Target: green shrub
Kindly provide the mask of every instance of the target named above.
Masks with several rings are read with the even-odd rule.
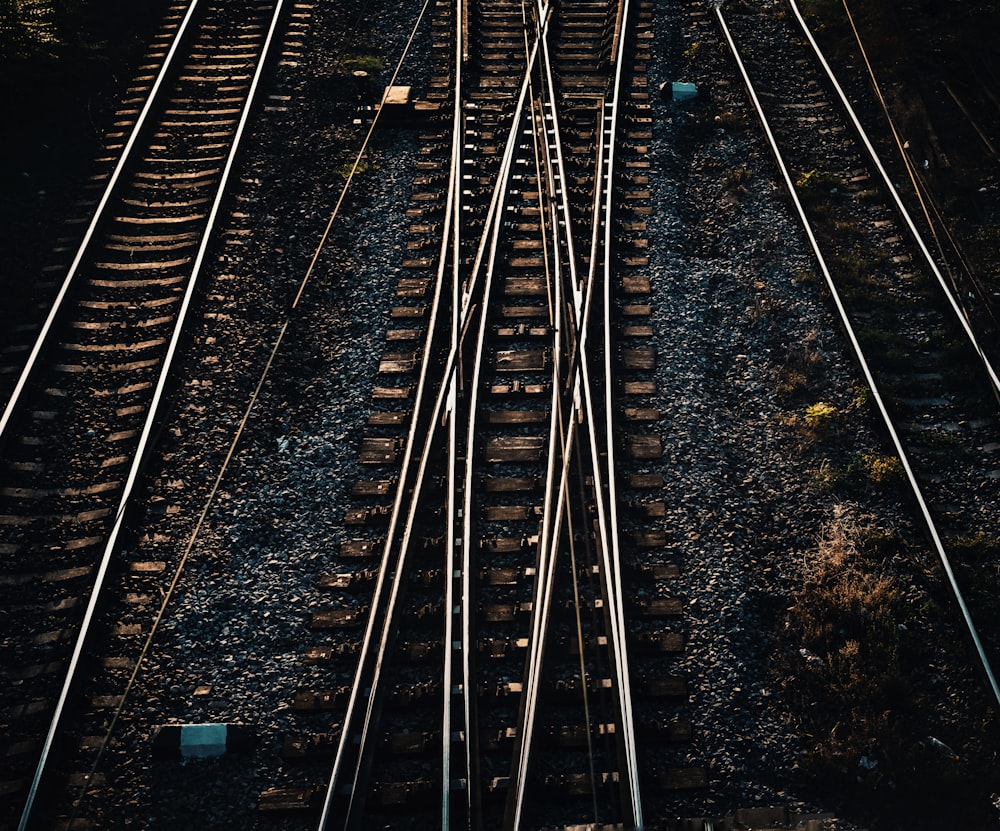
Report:
[[[379,57],[371,55],[365,55],[347,54],[342,60],[342,64],[343,68],[349,71],[363,71],[372,73],[380,72],[384,67],[384,63]]]
[[[843,187],[843,181],[835,174],[813,170],[800,174],[795,183],[797,189],[805,196],[815,197],[841,191]]]
[[[812,429],[820,429],[829,425],[837,415],[838,411],[836,407],[830,403],[821,401],[807,407],[805,411],[805,422],[808,427]]]

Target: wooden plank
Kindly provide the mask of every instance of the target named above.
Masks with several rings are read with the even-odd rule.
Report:
[[[370,413],[367,419],[368,426],[400,426],[406,424],[410,413],[404,411],[382,411]]]
[[[680,569],[678,565],[674,563],[641,563],[632,567],[632,571],[636,574],[646,579],[657,581],[675,579],[680,576]]]
[[[650,325],[626,325],[622,327],[622,334],[626,337],[653,337],[653,327]]]
[[[311,691],[300,691],[295,694],[293,701],[293,709],[300,711],[326,711],[338,709],[346,704],[349,698],[351,689],[349,686],[343,686],[336,689]]]
[[[644,294],[648,294],[651,290],[651,282],[649,276],[624,276],[622,279],[622,288],[624,293],[629,295]]]
[[[523,521],[540,518],[541,514],[541,506],[515,505],[490,505],[483,508],[483,518],[487,521],[496,521],[500,522],[513,521]]]
[[[322,789],[310,787],[298,788],[276,788],[268,789],[260,793],[258,799],[258,812],[275,815],[284,814],[298,814],[315,812],[319,810],[324,793]]]
[[[533,410],[497,410],[489,412],[487,420],[490,425],[519,425],[544,424],[548,422],[550,417],[547,409],[537,409]]]
[[[709,784],[707,769],[702,767],[677,768],[665,768],[653,772],[652,780],[656,789],[666,791],[688,790],[706,788]]]
[[[378,372],[381,374],[408,374],[414,372],[417,367],[417,362],[415,358],[405,359],[384,358],[379,362]]]
[[[496,353],[496,371],[501,372],[517,372],[544,371],[548,365],[548,350],[539,349],[537,350],[501,350]]]
[[[494,331],[497,337],[525,338],[532,337],[549,337],[553,331],[549,325],[534,325],[527,323],[521,323],[516,325],[497,327]]]
[[[555,790],[566,796],[589,796],[594,790],[590,774],[586,773],[563,773],[545,775],[544,783],[547,787]],[[599,781],[598,788],[603,788],[618,781],[618,772],[604,772],[596,774]]]
[[[387,505],[382,505],[369,508],[352,508],[347,510],[345,514],[344,524],[350,526],[366,525],[371,524],[386,524],[389,520],[391,512],[391,507]]]
[[[545,438],[541,437],[531,437],[517,436],[515,437],[495,437],[488,441],[485,449],[486,461],[490,463],[520,461],[527,462],[540,461],[546,446]]]
[[[548,290],[544,276],[518,277],[508,276],[505,281],[504,292],[506,297],[544,297],[548,296]]]
[[[508,261],[509,267],[519,269],[543,270],[545,265],[544,259],[541,255],[535,256],[517,256],[511,257]]]
[[[430,284],[430,280],[426,278],[414,278],[404,277],[399,280],[396,292],[397,296],[408,298],[420,298],[426,295]]]
[[[493,538],[483,538],[480,545],[483,550],[491,554],[512,553],[518,552],[524,550],[538,541],[531,538],[523,537],[495,537]]]
[[[310,630],[329,630],[348,629],[360,627],[365,622],[367,615],[367,609],[331,609],[318,611],[313,613],[310,622]]]
[[[534,477],[486,477],[483,482],[485,491],[489,493],[529,493],[538,489],[541,485],[540,479]]]
[[[656,435],[629,435],[626,440],[627,455],[634,460],[650,460],[662,458],[663,452],[662,439]]]
[[[635,489],[650,489],[661,488],[665,485],[662,473],[634,473],[629,475],[628,482],[629,487]]]
[[[409,328],[405,329],[391,329],[386,332],[386,340],[390,342],[397,342],[417,340],[423,335],[423,328]]]
[[[678,654],[683,652],[685,643],[683,633],[641,633],[636,635],[633,647],[636,651],[648,654]]]
[[[530,318],[549,318],[549,312],[547,306],[541,305],[512,305],[512,306],[501,306],[501,316],[507,319]]]
[[[505,568],[492,567],[488,568],[483,568],[480,574],[480,581],[486,585],[497,586],[516,586],[521,578],[524,576],[524,570],[519,568]]]
[[[390,313],[390,317],[395,320],[400,319],[422,319],[426,314],[426,306],[422,305],[411,306],[396,306],[391,309]]]
[[[395,463],[400,449],[399,439],[378,437],[364,437],[362,441],[358,461],[362,464],[390,464]]]
[[[485,622],[510,622],[514,621],[522,610],[520,604],[516,603],[484,603],[480,605],[478,613],[478,619]]]
[[[683,602],[678,598],[653,598],[636,603],[637,607],[643,618],[650,619],[659,619],[679,616],[683,614]]]
[[[661,529],[655,529],[649,531],[633,533],[633,541],[636,546],[642,548],[652,548],[661,547],[666,544],[666,537],[665,532]]]
[[[388,479],[384,480],[364,480],[355,482],[352,488],[352,496],[359,497],[391,495],[394,491],[396,483],[396,479]]]
[[[657,350],[653,347],[642,347],[634,348],[626,347],[621,349],[620,353],[622,365],[626,371],[651,371],[656,369]]]
[[[380,550],[383,543],[382,540],[358,539],[342,541],[340,549],[340,557],[351,558],[372,557]]]
[[[520,380],[515,380],[507,383],[490,385],[489,392],[494,395],[540,395],[549,393],[551,386],[549,383],[527,383]]]
[[[427,753],[440,748],[440,734],[420,731],[411,732],[395,732],[385,737],[383,744],[391,754],[412,756]]]
[[[625,418],[629,421],[646,422],[658,421],[661,417],[661,410],[654,408],[626,407],[624,411]]]
[[[318,581],[318,587],[322,589],[340,590],[373,582],[377,576],[377,569],[369,568],[356,571],[327,574],[321,575]]]
[[[375,400],[401,400],[410,398],[413,391],[413,386],[396,387],[376,386],[373,391],[372,395]]]
[[[320,761],[328,759],[332,761],[340,742],[340,733],[339,728],[336,732],[315,734],[304,736],[289,736],[284,739],[281,754],[283,759],[287,761]]]

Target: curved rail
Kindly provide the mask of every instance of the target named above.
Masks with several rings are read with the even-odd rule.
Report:
[[[480,293],[492,277],[492,268],[483,265],[494,260],[502,217],[503,198],[511,172],[518,127],[527,97],[528,79],[526,73],[517,103],[514,119],[488,212],[485,230],[479,246],[472,274],[460,292],[460,312],[453,328],[461,334],[453,340],[443,364],[437,396],[425,415],[422,403],[432,383],[430,370],[434,363],[428,359],[440,306],[440,296],[444,279],[444,256],[440,263],[421,373],[418,381],[412,418],[378,578],[371,604],[372,609],[362,642],[359,664],[344,720],[334,765],[327,788],[318,828],[325,831],[333,820],[334,801],[342,781],[351,780],[351,803],[346,816],[348,823],[360,821],[360,805],[364,796],[356,794],[362,771],[363,755],[371,751],[374,717],[381,689],[382,671],[386,647],[391,637],[400,579],[389,581],[389,575],[400,576],[405,566],[433,444],[437,437],[436,425],[442,420],[456,374],[461,347],[477,309],[481,310]],[[381,624],[378,651],[372,649],[379,619]],[[528,59],[528,73],[534,64],[537,54],[537,44]],[[355,751],[352,745],[360,730],[361,748]],[[422,431],[425,438],[422,443],[417,440]],[[362,705],[361,698],[366,695],[368,701]],[[471,540],[471,530],[464,537]],[[449,210],[454,199],[448,199]]]
[[[449,829],[452,812],[452,716],[456,706],[453,693],[457,682],[462,690],[460,718],[465,734],[463,766],[465,771],[466,793],[465,817],[467,828],[479,827],[478,778],[474,761],[476,752],[472,697],[467,693],[472,687],[471,673],[472,625],[471,548],[457,546],[458,504],[460,499],[458,469],[459,454],[456,410],[459,380],[453,375],[448,382],[447,421],[446,550],[445,636],[442,715],[441,829]],[[447,204],[442,236],[438,282],[442,281],[449,254],[451,264],[452,298],[451,347],[459,347],[462,330],[459,316],[461,245],[460,222],[462,199],[461,177],[464,141],[464,128],[462,70],[467,55],[465,18],[467,6],[466,0],[456,0],[455,51],[453,69],[455,84],[453,99],[452,143]],[[462,658],[460,673],[454,665],[455,628],[460,632],[459,651]],[[456,616],[456,592],[460,600]]]
[[[611,217],[614,153],[607,150],[615,135],[618,108],[614,101],[596,106],[598,144],[592,217],[590,274],[580,280],[573,245],[571,214],[548,43],[550,4],[539,1],[522,7],[525,45],[524,71],[512,107],[512,118],[471,266],[461,285],[461,178],[465,135],[461,70],[467,47],[459,33],[455,45],[456,83],[449,181],[435,286],[411,420],[359,658],[318,827],[359,828],[363,824],[367,786],[388,680],[389,648],[395,636],[401,591],[421,510],[421,498],[434,456],[446,457],[446,563],[440,795],[441,826],[480,827],[475,680],[473,674],[473,553],[478,549],[474,526],[479,398],[486,362],[486,337],[505,236],[505,209],[526,123],[531,123],[538,191],[548,184],[540,204],[543,258],[548,278],[554,354],[564,356],[553,361],[548,462],[528,648],[508,789],[505,828],[521,828],[535,716],[542,673],[548,613],[553,604],[557,554],[566,527],[572,540],[569,479],[575,440],[587,442],[601,517],[598,525],[617,688],[621,718],[621,758],[628,825],[642,826],[638,765],[631,707],[616,519],[606,500],[615,498],[613,453],[603,462],[603,443],[611,440],[611,402],[595,407],[586,347],[591,307],[599,301],[598,280],[610,280],[610,232],[600,230]],[[617,9],[615,55],[622,55],[629,5]],[[462,820],[453,792],[464,768],[466,797]],[[442,305],[449,272],[453,275],[451,320],[446,322]],[[447,342],[447,356],[434,364],[432,345]],[[464,726],[463,758],[458,758],[453,738]],[[616,97],[622,85],[620,57],[612,80]],[[603,329],[610,331],[610,304],[606,290]],[[589,425],[589,434],[577,433],[580,413]],[[535,89],[538,68],[542,73],[542,93]],[[603,272],[595,256],[604,246]],[[456,8],[456,20],[465,20],[464,6]]]
[[[558,175],[548,183],[561,211],[566,232],[565,240],[559,239],[559,222],[553,221],[553,247],[565,246],[572,302],[568,327],[575,341],[570,370],[571,394],[565,408],[568,421],[559,425],[561,437],[559,482],[548,485],[543,532],[539,544],[538,572],[524,711],[518,730],[517,775],[513,782],[507,827],[521,827],[538,691],[544,656],[544,631],[553,596],[554,562],[564,523],[569,523],[568,491],[571,459],[579,422],[574,413],[580,410],[589,429],[588,441],[598,515],[599,542],[604,565],[602,572],[607,585],[612,651],[622,728],[623,758],[629,821],[637,827],[643,826],[634,722],[632,716],[629,664],[625,639],[617,517],[610,383],[606,384],[606,408],[596,415],[587,345],[597,272],[598,254],[603,253],[603,287],[604,377],[607,383],[612,378],[611,359],[610,237],[612,224],[614,153],[629,2],[619,3],[612,95],[599,112],[602,122],[598,140],[590,269],[584,281],[579,280],[570,221],[570,209],[566,179],[548,43],[543,39],[543,66],[546,74],[548,139],[545,143],[547,168]],[[601,465],[599,434],[603,432],[607,462]],[[559,274],[554,275],[557,288],[562,283]]]
[[[763,128],[780,172],[821,270],[854,353],[902,465],[908,483],[917,503],[942,565],[994,697],[1000,705],[1000,688],[956,578],[951,564],[907,454],[883,399],[811,226],[754,87],[720,8],[715,9],[721,28],[731,50]]]
[[[151,401],[120,498],[113,526],[102,554],[94,584],[68,666],[66,676],[47,733],[18,826],[18,831],[26,831],[29,825],[37,794],[48,763],[52,747],[107,574],[147,449],[150,443],[166,385],[198,280],[224,193],[265,66],[267,56],[278,22],[284,0],[276,0],[269,27],[233,140],[195,259]],[[159,87],[159,82],[151,93],[143,112],[148,112]],[[172,54],[184,30],[180,30],[171,49]],[[101,211],[106,200],[102,200]]]

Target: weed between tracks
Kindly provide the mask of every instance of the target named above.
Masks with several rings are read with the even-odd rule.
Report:
[[[983,827],[985,806],[976,805],[969,782],[982,772],[969,770],[955,742],[969,736],[948,736],[948,727],[940,723],[927,699],[915,691],[926,687],[928,672],[934,672],[926,622],[930,610],[941,612],[932,600],[915,609],[901,580],[893,573],[892,560],[902,554],[903,541],[897,533],[877,526],[872,518],[852,518],[840,507],[803,566],[803,583],[787,612],[783,650],[777,664],[784,692],[800,718],[807,746],[800,764],[805,774],[852,806],[870,806],[885,817],[886,803],[898,804],[899,812],[935,822],[947,815],[946,828],[960,816],[975,827]],[[972,548],[996,548],[1000,539],[969,539]],[[996,733],[996,723],[980,724],[983,736]],[[872,471],[881,467],[868,459]],[[936,827],[919,823],[912,828]]]

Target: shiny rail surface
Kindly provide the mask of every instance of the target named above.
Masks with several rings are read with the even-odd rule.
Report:
[[[447,575],[443,578],[441,746],[438,810],[441,827],[491,827],[482,802],[492,793],[506,793],[503,828],[522,828],[541,717],[539,704],[550,661],[545,653],[556,602],[555,580],[573,554],[575,530],[596,507],[595,540],[616,712],[617,780],[623,820],[630,828],[642,826],[640,775],[632,709],[617,521],[612,384],[611,239],[614,215],[615,150],[630,4],[581,4],[602,32],[613,31],[612,56],[599,77],[580,75],[577,106],[594,137],[589,187],[569,172],[561,127],[563,101],[554,66],[552,36],[556,12],[546,4],[460,3],[453,20],[495,26],[497,46],[482,59],[504,67],[467,79],[470,49],[464,40],[470,26],[456,25],[453,72],[455,80],[447,184],[439,230],[439,251],[410,423],[355,673],[318,827],[362,828],[370,821],[371,797],[384,804],[388,785],[372,783],[381,744],[393,682],[390,669],[403,621],[405,587],[424,556],[417,549],[428,532],[427,514],[441,512],[443,535],[430,544],[443,546]],[[498,606],[483,603],[477,577],[483,516],[521,515],[525,508],[482,505],[482,476],[491,477],[488,458],[525,460],[539,450],[538,533],[522,544],[532,588],[523,682],[517,682],[517,711],[507,763],[495,760],[496,750],[483,735],[483,701],[477,702],[476,638]],[[531,330],[545,349],[500,349],[493,344],[504,287],[514,263],[538,257],[539,276],[519,278],[546,298],[545,321]],[[468,148],[475,146],[485,125],[477,100],[508,100],[490,178],[469,174]],[[548,400],[548,411],[493,410],[485,397],[518,389]],[[496,429],[488,424],[517,423],[533,413],[528,423],[548,424],[543,437],[488,441],[484,456],[482,435]],[[496,371],[535,372],[548,381],[523,387],[499,382]],[[509,776],[484,780],[483,757],[510,767]],[[516,230],[518,216],[537,217],[537,230]],[[577,641],[583,645],[581,596],[576,593]],[[570,195],[586,190],[586,208],[581,216]],[[577,659],[582,690],[590,684],[582,653]],[[597,816],[596,773],[592,759],[589,778]],[[432,479],[445,481],[441,493],[435,497]],[[572,3],[558,12],[572,22]],[[424,608],[438,605],[431,589]],[[595,723],[586,722],[587,744]],[[430,785],[420,779],[410,790]],[[518,257],[518,250],[542,253]]]
[[[834,303],[843,328],[893,447],[902,465],[904,474],[941,565],[993,697],[1000,703],[1000,689],[992,665],[956,576],[932,510],[932,505],[921,483],[898,424],[856,331],[851,315],[845,305],[837,276],[833,273],[795,186],[794,177],[781,149],[781,139],[773,130],[721,7],[715,9],[720,27],[733,55],[778,166],[780,174],[798,215]],[[797,19],[806,35],[814,56],[838,93],[838,97],[875,166],[882,176],[892,199],[947,299],[948,304],[988,375],[989,383],[996,389],[995,372],[932,258],[918,230],[903,206],[878,156],[864,132],[797,8],[794,0],[790,0]]]
[[[60,564],[74,573],[72,591],[87,601],[80,621],[71,619],[76,602],[65,604],[71,615],[63,632],[73,643],[44,734],[18,823],[19,831],[33,827],[35,811],[79,667],[157,421],[219,211],[281,14],[283,0],[245,15],[232,4],[210,4],[202,0],[189,6],[64,282],[4,413],[2,427],[10,460],[15,442],[38,449],[26,430],[43,397],[66,387],[60,372],[87,379],[90,394],[122,396],[122,389],[138,392],[129,406],[118,409],[119,423],[109,427],[117,456],[111,460],[85,445],[81,456],[71,456],[68,475],[92,484],[84,493],[107,493],[115,505],[89,512],[100,525],[89,538],[60,540],[59,533],[80,534],[71,516],[68,528],[42,528],[46,517],[34,518],[22,501],[18,508],[23,533],[3,584],[23,586],[43,566],[33,552],[64,549]],[[63,437],[49,436],[70,445],[88,428],[92,434],[109,416],[88,409],[87,392],[80,392],[74,416],[60,421]],[[13,470],[45,475],[47,465],[20,466],[8,463],[5,497],[31,501],[40,488],[37,478],[25,483],[10,482]],[[216,49],[218,19],[235,12],[242,16],[229,44]],[[220,100],[206,110],[189,108],[192,84],[201,92],[215,84]],[[105,487],[94,487],[92,464],[113,472]],[[61,365],[55,355],[65,350],[79,354],[80,367]],[[22,743],[37,728],[27,726],[12,733]],[[146,337],[139,345],[114,343],[121,337]],[[143,360],[129,361],[126,355],[139,351]],[[74,329],[89,334],[79,345]],[[49,480],[57,495],[63,482]],[[38,696],[37,685],[21,692]],[[104,355],[122,362],[107,365]],[[23,581],[13,577],[27,567]]]

